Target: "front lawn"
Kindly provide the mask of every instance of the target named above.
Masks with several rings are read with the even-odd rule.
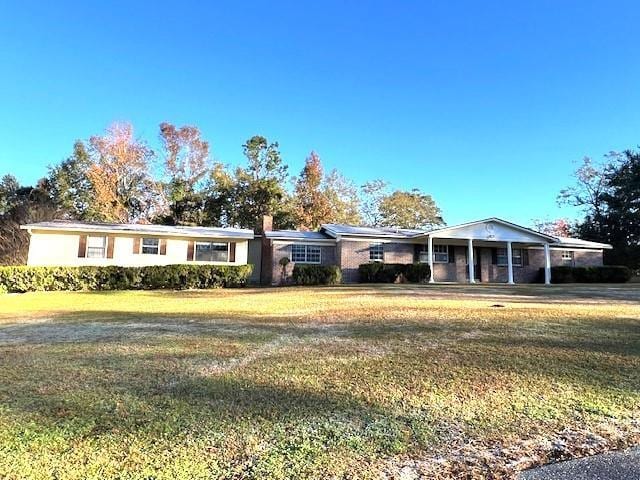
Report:
[[[502,478],[533,464],[573,455],[582,455],[640,442],[640,362],[640,286],[419,286],[415,285],[185,291],[39,293],[0,296],[0,478],[62,479],[149,478],[401,478]]]

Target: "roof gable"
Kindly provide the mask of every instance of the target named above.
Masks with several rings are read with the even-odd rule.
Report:
[[[558,242],[557,238],[496,218],[482,220],[450,227],[443,228],[429,232],[425,235],[435,238],[443,237],[446,238],[457,238],[464,239],[471,238],[477,240],[500,241],[507,241],[527,243],[529,242],[536,243],[544,242],[553,243]]]

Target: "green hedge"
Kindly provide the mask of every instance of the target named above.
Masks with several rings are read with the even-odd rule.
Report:
[[[14,266],[0,267],[0,291],[17,292],[70,290],[117,290],[140,289],[179,289],[233,287],[244,286],[252,270],[252,265],[231,266],[215,265],[175,264],[177,265],[133,267],[109,266],[51,267]]]
[[[551,283],[624,283],[629,281],[632,276],[632,272],[627,266],[602,266],[582,267],[560,266],[551,267]],[[540,268],[540,278],[544,280],[544,268]]]
[[[361,264],[358,269],[359,273],[359,278],[361,283],[392,283],[400,281],[401,277],[412,283],[424,283],[428,281],[430,277],[430,270],[429,265],[424,263],[404,264],[388,264],[376,262],[374,263]]]
[[[329,285],[341,283],[342,275],[340,268],[333,265],[329,266],[319,265],[301,265],[295,264],[293,270],[292,277],[295,284],[300,285]]]

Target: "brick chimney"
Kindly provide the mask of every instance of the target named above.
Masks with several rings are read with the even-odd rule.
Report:
[[[258,228],[259,233],[263,233],[265,232],[272,231],[273,229],[273,217],[270,215],[263,215],[261,223]]]
[[[257,229],[257,233],[262,234],[261,249],[261,259],[260,282],[263,285],[272,285],[273,269],[273,258],[271,242],[266,236],[264,232],[269,232],[273,230],[273,217],[270,215],[264,215],[260,224]]]

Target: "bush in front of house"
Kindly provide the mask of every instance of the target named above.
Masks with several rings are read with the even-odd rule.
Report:
[[[555,266],[551,268],[551,283],[626,283],[632,278],[632,272],[627,266],[598,266],[582,267],[560,266]],[[544,280],[544,268],[540,268],[540,278]]]
[[[410,282],[417,283],[422,283],[427,282],[430,276],[430,269],[428,264],[419,263],[409,264],[388,264],[377,262],[373,263],[362,264],[358,267],[360,283],[395,283],[403,278]]]
[[[124,290],[147,289],[178,289],[236,287],[244,286],[252,270],[252,265],[229,266],[225,265],[175,264],[176,265],[132,267],[112,266],[48,267],[16,266],[0,267],[0,291],[17,292],[71,290]]]
[[[334,265],[303,265],[295,264],[292,273],[293,282],[298,285],[331,285],[341,283],[342,275],[340,268]]]

